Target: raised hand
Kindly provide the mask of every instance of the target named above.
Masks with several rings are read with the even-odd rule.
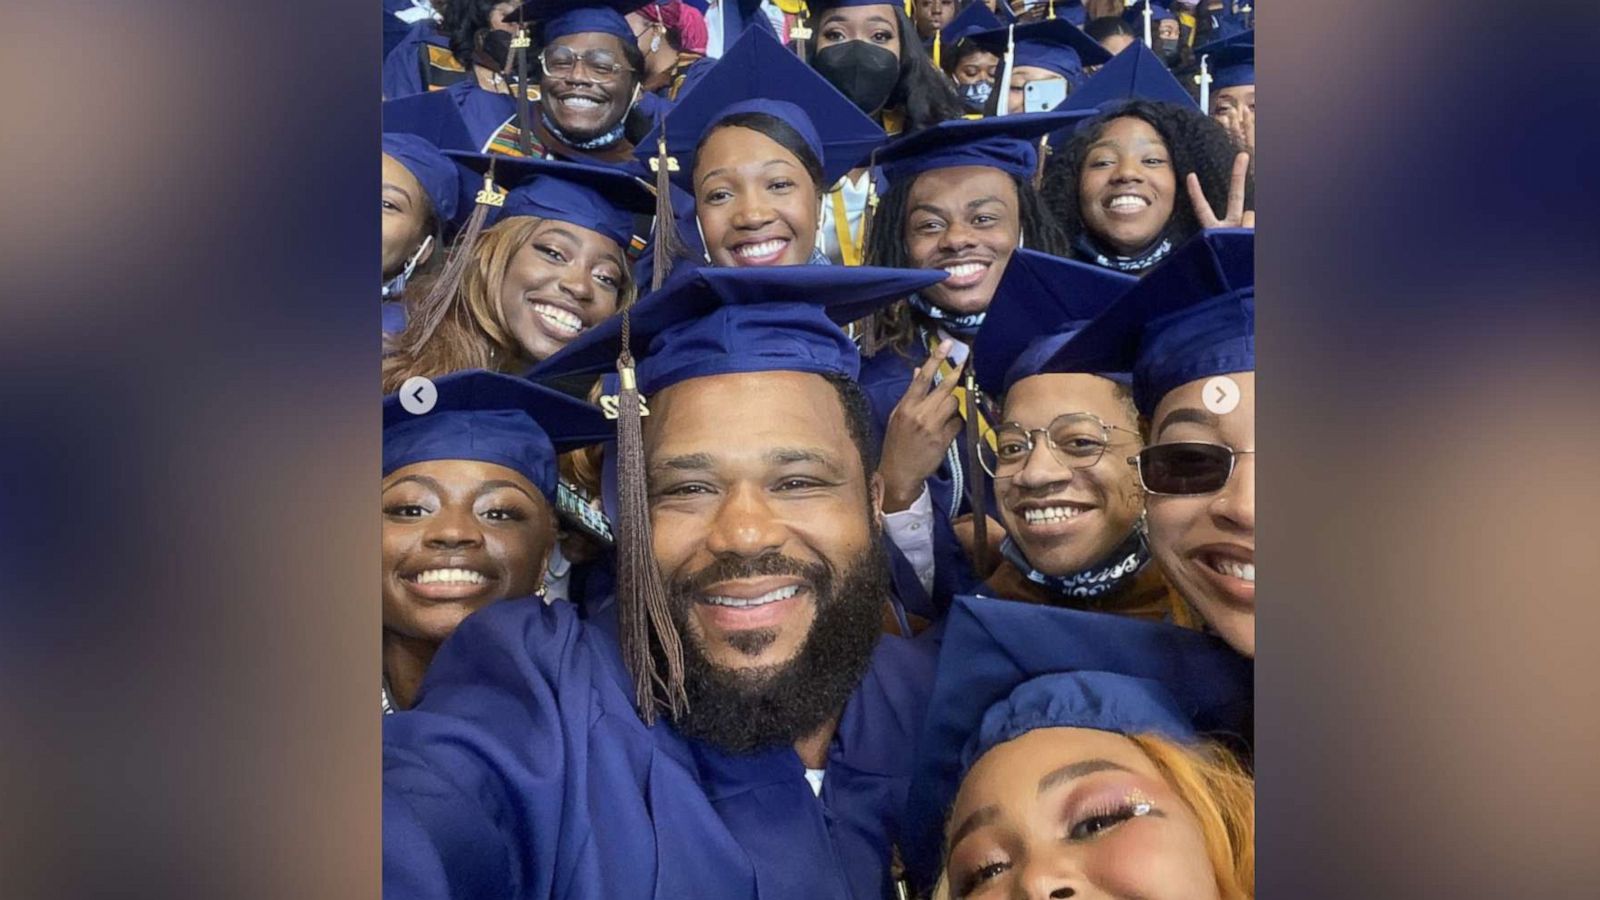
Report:
[[[1255,224],[1255,213],[1244,209],[1246,183],[1250,164],[1250,154],[1242,152],[1236,156],[1231,173],[1225,215],[1219,219],[1206,198],[1197,174],[1192,172],[1187,175],[1186,183],[1190,199],[1201,228],[1242,227],[1253,228]]]
[[[917,369],[905,393],[890,415],[886,426],[879,469],[885,483],[884,511],[891,514],[909,508],[922,491],[924,481],[938,469],[950,444],[961,432],[964,423],[953,391],[959,385],[962,366],[941,383],[934,384],[934,376],[952,348],[954,342],[947,338],[935,348],[925,363]]]

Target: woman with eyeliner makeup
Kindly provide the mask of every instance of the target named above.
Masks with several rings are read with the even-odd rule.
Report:
[[[1146,432],[1146,446],[1133,459],[1145,492],[1151,551],[1170,583],[1213,631],[1246,658],[1255,652],[1255,419],[1253,230],[1221,229],[1200,233],[1059,349],[1048,364],[1056,367],[1123,366],[1132,371],[1134,400]]]
[[[823,197],[830,185],[884,140],[880,128],[762,27],[748,29],[735,45],[682,94],[666,122],[666,149],[676,195],[693,197],[692,222],[677,214],[686,234],[691,227],[700,240],[706,264],[722,267],[778,266],[828,263],[816,245]],[[645,165],[661,165],[654,132],[641,145],[638,154]]]
[[[934,898],[1111,897],[1151,900],[1249,900],[1254,897],[1254,781],[1229,745],[1247,741],[1252,717],[1252,666],[1216,638],[1165,624],[963,596],[951,613],[910,795],[906,864],[915,882],[934,885]]]
[[[626,253],[638,215],[654,211],[653,196],[636,179],[617,169],[540,159],[517,159],[453,152],[448,155],[475,172],[493,172],[498,183],[511,189],[502,196],[498,222],[479,233],[470,220],[449,263],[435,276],[408,289],[406,328],[386,339],[382,373],[384,391],[393,391],[415,374],[430,377],[473,368],[521,374],[633,300],[634,290]]]
[[[556,541],[556,452],[606,439],[611,429],[597,408],[519,378],[476,370],[439,377],[434,407],[419,415],[405,410],[395,394],[384,400],[382,508],[383,712],[411,708],[435,651],[468,615],[493,602],[542,594],[546,565]]]

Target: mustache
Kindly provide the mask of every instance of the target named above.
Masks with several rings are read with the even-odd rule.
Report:
[[[823,563],[808,564],[774,551],[757,557],[743,557],[735,555],[721,555],[694,574],[672,581],[668,590],[677,598],[688,598],[705,593],[712,585],[731,580],[772,576],[796,576],[807,582],[817,598],[827,597],[834,580],[834,573],[831,567]]]

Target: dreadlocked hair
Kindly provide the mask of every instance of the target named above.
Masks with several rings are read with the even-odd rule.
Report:
[[[866,241],[863,265],[900,268],[916,268],[906,251],[905,228],[914,178],[894,184],[884,196]],[[872,356],[887,348],[910,359],[918,337],[918,330],[913,311],[904,300],[899,300],[879,311],[861,328],[863,356]],[[1066,234],[1034,189],[1023,180],[1011,175],[1019,200],[1020,232],[1024,246],[1055,256],[1065,256],[1069,245]]]
[[[1066,144],[1053,153],[1046,165],[1042,196],[1071,243],[1087,231],[1081,211],[1080,181],[1088,148],[1101,138],[1109,124],[1118,118],[1137,118],[1158,132],[1168,151],[1175,180],[1174,205],[1167,232],[1176,246],[1201,230],[1186,187],[1187,175],[1192,172],[1198,175],[1203,193],[1215,211],[1226,209],[1232,167],[1237,153],[1241,151],[1223,126],[1201,112],[1171,103],[1134,99],[1083,123]],[[1246,208],[1253,208],[1253,177],[1246,182]]]
[[[392,394],[407,378],[417,375],[436,377],[468,368],[504,372],[521,372],[538,360],[528,360],[504,321],[499,299],[512,258],[527,245],[545,220],[530,216],[512,216],[481,232],[469,247],[457,245],[444,269],[407,292],[407,325],[400,333],[386,340],[381,369],[382,391]],[[628,268],[624,265],[618,295],[619,310],[632,304],[636,292]],[[480,205],[473,215],[482,215],[486,208]]]

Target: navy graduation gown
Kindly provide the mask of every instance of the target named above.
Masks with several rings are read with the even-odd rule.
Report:
[[[924,643],[884,636],[865,678],[847,704],[829,754],[821,797],[815,796],[791,747],[739,758],[685,739],[664,721],[646,729],[631,706],[632,689],[612,636],[581,621],[572,606],[528,599],[497,603],[468,618],[433,660],[416,709],[387,717],[384,724],[385,895],[391,897],[644,898],[865,898],[893,896],[889,875],[890,846],[898,840],[911,760],[932,682],[933,655]]]
[[[926,482],[933,510],[935,575],[930,601],[938,616],[943,616],[955,594],[968,593],[981,582],[950,524],[952,518],[970,511],[965,495],[965,482],[955,476],[947,451],[945,460]],[[867,396],[880,441],[887,427],[888,419],[908,388],[915,370],[927,361],[926,347],[914,345],[909,359],[892,349],[884,348],[872,357],[863,357],[859,382]],[[952,443],[961,466],[977,465],[976,460],[970,460],[962,438]],[[992,497],[992,489],[986,488],[985,495]]]

